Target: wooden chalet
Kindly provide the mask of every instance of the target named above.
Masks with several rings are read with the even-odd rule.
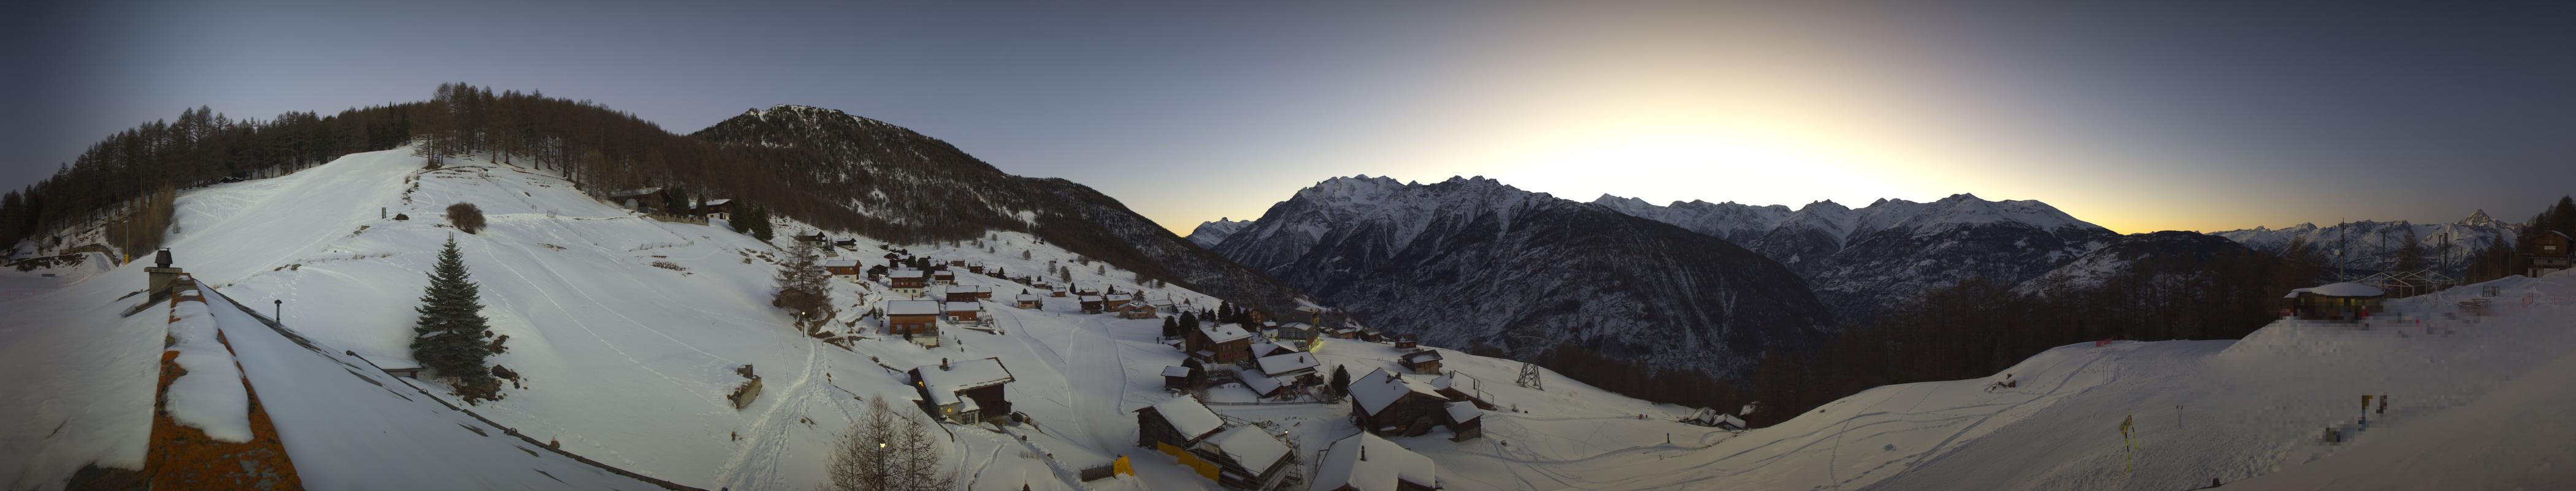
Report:
[[[1050,296],[1058,298],[1068,297],[1069,292],[1066,288],[1057,287],[1055,288],[1050,288]]]
[[[1155,449],[1168,454],[1180,453],[1222,430],[1225,422],[1218,415],[1192,396],[1184,395],[1153,405],[1137,409],[1139,436],[1138,446]]]
[[[2385,295],[2384,291],[2376,287],[2355,283],[2345,282],[2293,290],[2282,298],[2286,304],[2283,310],[2290,317],[2309,320],[2357,321],[2366,318],[2373,312],[2377,312]]]
[[[950,302],[975,302],[983,299],[990,298],[992,291],[991,287],[982,285],[955,285],[943,288],[943,300]]]
[[[1444,422],[1452,431],[1452,441],[1464,441],[1481,437],[1481,417],[1483,412],[1474,402],[1466,401],[1454,401],[1444,405],[1446,418]]]
[[[1271,337],[1275,340],[1309,340],[1315,338],[1318,332],[1312,324],[1300,322],[1279,323],[1272,331]]]
[[[1412,335],[1400,335],[1391,337],[1395,348],[1400,349],[1414,349],[1418,347],[1418,341],[1416,337]]]
[[[1119,317],[1127,319],[1151,319],[1160,316],[1156,307],[1152,305],[1143,303],[1129,303],[1118,309]]]
[[[927,276],[925,271],[914,269],[895,269],[887,273],[889,287],[897,292],[910,296],[917,297],[927,288]]]
[[[1104,305],[1104,301],[1101,296],[1095,295],[1084,295],[1078,298],[1082,313],[1093,314],[1101,313]]]
[[[908,371],[912,381],[936,416],[960,424],[974,424],[992,419],[1007,418],[1011,413],[1011,403],[1005,398],[1003,386],[1016,379],[997,357],[951,363],[947,358],[934,365],[924,365]]]
[[[707,200],[700,204],[698,212],[701,214],[730,216],[735,210],[735,205],[732,199],[726,199],[720,198]]]
[[[1405,368],[1416,373],[1437,375],[1441,373],[1441,364],[1442,356],[1436,350],[1422,350],[1402,354],[1399,358],[1399,364]]]
[[[972,262],[966,265],[968,272],[976,274],[983,274],[986,270],[985,264],[981,262]]]
[[[1262,375],[1282,379],[1294,379],[1316,375],[1320,361],[1313,353],[1295,352],[1264,357],[1257,359],[1255,365]]]
[[[1258,358],[1293,353],[1300,353],[1305,351],[1300,343],[1290,342],[1283,343],[1281,342],[1263,341],[1253,343],[1250,347],[1251,356]]]
[[[956,285],[955,273],[944,269],[931,272],[931,282],[935,284],[946,285]]]
[[[860,274],[861,270],[857,259],[828,259],[820,262],[821,267],[833,275],[840,276],[854,276]]]
[[[1184,334],[1183,350],[1191,357],[1212,363],[1229,364],[1239,364],[1251,361],[1251,351],[1252,335],[1237,325],[1231,324],[1208,323]]]
[[[1447,403],[1452,402],[1428,384],[1408,379],[1381,368],[1350,382],[1348,391],[1354,403],[1350,407],[1355,421],[1362,430],[1382,435],[1401,436],[1419,436],[1445,423],[1447,416]]]
[[[1016,296],[1014,300],[1014,304],[1017,308],[1026,309],[1041,309],[1043,304],[1042,297],[1035,294],[1023,293]]]
[[[1315,475],[1308,477],[1308,489],[1314,491],[1432,491],[1440,489],[1436,463],[1430,458],[1408,450],[1397,444],[1370,433],[1360,433],[1332,443],[1319,455]]]
[[[2529,253],[2523,255],[2525,276],[2536,278],[2560,271],[2571,269],[2571,263],[2576,263],[2576,254],[2571,254],[2571,238],[2566,234],[2556,231],[2549,231],[2533,236],[2530,240]]]
[[[1259,426],[1239,425],[1224,430],[1203,440],[1191,451],[1204,462],[1213,463],[1217,471],[1211,478],[1224,487],[1235,489],[1262,489],[1273,483],[1290,461],[1291,448],[1274,435]]]
[[[982,304],[978,302],[953,302],[944,302],[943,311],[948,322],[961,324],[984,325],[991,323],[983,314]]]
[[[1117,293],[1105,295],[1103,301],[1103,309],[1110,311],[1117,311],[1133,300],[1133,294]]]
[[[942,313],[941,302],[926,300],[900,300],[886,302],[885,307],[886,322],[886,335],[899,336],[925,346],[938,346],[938,319]]]

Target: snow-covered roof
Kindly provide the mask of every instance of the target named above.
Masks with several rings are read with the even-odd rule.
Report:
[[[982,311],[981,304],[977,302],[944,302],[944,308],[946,312],[959,312]]]
[[[1222,343],[1249,338],[1251,334],[1237,325],[1231,324],[1208,324],[1200,326],[1200,331],[1213,343]]]
[[[935,402],[948,403],[935,400],[963,391],[1011,382],[1016,380],[997,357],[949,362],[949,367],[943,369],[940,364],[928,364],[916,368],[928,393],[934,397]]]
[[[1190,374],[1190,370],[1187,366],[1174,365],[1168,366],[1163,370],[1162,375],[1168,377],[1185,377]]]
[[[1106,300],[1119,300],[1123,301],[1133,299],[1131,294],[1118,293],[1120,294],[1110,294],[1105,297]]]
[[[1283,349],[1295,352],[1300,352],[1305,351],[1304,347],[1300,344],[1296,343],[1279,343],[1265,341],[1255,343],[1250,347],[1255,354],[1265,354],[1275,350]]]
[[[1399,357],[1408,363],[1420,363],[1430,361],[1437,361],[1442,359],[1441,355],[1436,351],[1432,350],[1422,350],[1403,354]]]
[[[1151,406],[1159,416],[1181,433],[1195,440],[1223,428],[1224,423],[1223,419],[1192,396],[1184,395]]]
[[[825,259],[820,264],[824,267],[854,267],[858,265],[857,259]]]
[[[1246,468],[1257,471],[1267,470],[1289,454],[1289,448],[1275,436],[1256,426],[1242,425],[1224,431],[1206,439],[1205,443],[1213,445]]]
[[[919,278],[923,276],[924,271],[915,269],[898,269],[887,272],[887,275],[891,278]]]
[[[1271,394],[1285,384],[1277,379],[1256,373],[1242,373],[1240,379],[1244,386],[1260,394]]]
[[[1283,354],[1259,358],[1257,362],[1262,372],[1272,376],[1277,376],[1301,370],[1311,370],[1318,366],[1317,358],[1313,354],[1300,352]]]
[[[885,312],[889,315],[936,315],[941,313],[941,302],[930,300],[900,300],[887,302]]]
[[[2293,292],[2306,292],[2324,296],[2345,297],[2368,297],[2384,295],[2384,291],[2376,287],[2357,283],[2341,282],[2316,287],[2299,289]]]
[[[1095,302],[1104,300],[1098,295],[1081,295],[1078,300],[1085,302]]]
[[[1401,398],[1407,393],[1420,393],[1436,399],[1446,399],[1437,393],[1436,389],[1422,383],[1413,381],[1379,368],[1350,383],[1347,391],[1366,413],[1374,415]]]
[[[717,206],[726,204],[732,201],[731,199],[712,199],[704,202],[701,206]]]
[[[1317,472],[1309,486],[1310,491],[1330,491],[1347,487],[1361,491],[1395,491],[1399,481],[1410,482],[1426,487],[1437,487],[1436,464],[1429,458],[1408,450],[1397,444],[1365,432],[1332,443],[1321,456]]]
[[[1446,409],[1452,422],[1464,422],[1479,419],[1482,414],[1481,410],[1475,406],[1473,402],[1459,401],[1446,404]]]
[[[1034,294],[1025,294],[1019,294],[1015,296],[1015,300],[1024,302],[1029,301],[1038,301],[1042,299],[1041,296]]]
[[[620,190],[607,195],[611,197],[624,197],[635,196],[659,192],[663,188],[655,187],[632,189]]]

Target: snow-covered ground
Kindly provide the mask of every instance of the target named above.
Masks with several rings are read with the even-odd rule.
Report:
[[[1615,488],[1808,489],[2190,489],[2218,480],[2239,487],[2307,489],[2551,489],[2576,481],[2576,426],[2553,412],[2576,399],[2576,273],[2537,279],[2516,277],[2388,303],[2392,312],[2367,326],[2280,321],[2240,341],[2120,342],[2098,347],[2088,343],[2051,349],[2008,370],[2020,387],[1986,391],[1987,379],[1907,384],[1876,388],[1825,405],[1792,420],[1654,463],[1634,454],[1601,458],[1603,468],[1628,468]],[[2457,302],[2480,296],[2483,285],[2498,287],[2493,317],[2460,316]],[[2364,425],[2363,395],[2393,397],[2382,415],[2375,399]],[[2134,421],[2136,448],[2124,444],[2119,429],[2124,420]],[[2339,445],[2322,443],[2328,427],[2343,435]]]
[[[1214,489],[1163,454],[1135,447],[1135,409],[1169,399],[1159,374],[1183,356],[1157,339],[1161,322],[1081,314],[1071,298],[1047,297],[1039,310],[1008,305],[1023,288],[1002,278],[958,272],[961,284],[993,286],[990,331],[948,327],[938,349],[872,337],[844,350],[796,332],[787,313],[767,304],[780,245],[808,227],[781,221],[778,244],[764,244],[717,226],[657,222],[583,196],[549,173],[464,159],[432,172],[402,150],[355,155],[286,177],[214,186],[183,193],[171,246],[180,265],[217,292],[208,302],[307,483],[325,489],[376,487],[399,475],[468,487],[634,487],[637,483],[535,448],[403,388],[371,366],[406,367],[413,310],[440,241],[456,236],[507,351],[492,360],[523,375],[503,400],[467,408],[500,425],[618,468],[705,489],[810,489],[823,482],[830,446],[871,396],[905,406],[915,392],[895,371],[951,359],[1001,358],[1016,377],[1004,394],[1035,423],[1005,428],[945,425],[938,436],[959,483],[971,489]],[[2545,412],[2576,400],[2576,274],[2496,281],[2495,317],[2456,316],[2455,302],[2479,295],[2475,286],[2389,304],[2394,313],[2368,327],[2280,322],[2241,341],[2081,344],[2044,352],[2009,370],[2021,386],[1988,392],[1983,379],[1877,387],[1775,426],[1738,435],[1673,422],[1691,409],[1636,401],[1545,373],[1545,391],[1513,384],[1521,364],[1443,351],[1456,385],[1501,406],[1483,416],[1485,438],[1452,443],[1444,432],[1392,440],[1435,460],[1449,489],[2184,489],[2209,482],[2307,489],[2347,483],[2370,487],[2544,488],[2576,478],[2576,428]],[[155,367],[169,323],[159,313],[119,317],[145,283],[140,266],[97,263],[0,276],[0,391],[0,481],[12,489],[57,487],[82,464],[139,467],[150,422]],[[1234,424],[1262,423],[1290,435],[1301,470],[1330,442],[1356,433],[1344,404],[1260,403],[1237,387],[1209,393],[1212,408]],[[996,232],[979,241],[907,246],[911,253],[1029,274],[1074,257],[1022,233]],[[1398,370],[1394,347],[1336,339],[1316,351],[1323,370]],[[1125,272],[1074,265],[1074,281],[1205,307],[1215,299],[1179,288],[1142,289]],[[858,315],[894,295],[881,286],[835,279],[833,299],[850,331],[869,331]],[[480,234],[454,234],[439,211],[459,200],[479,204],[492,224]],[[746,363],[765,379],[761,396],[739,411],[726,400]],[[1076,472],[1128,455],[1139,476],[1081,483]],[[284,327],[312,342],[310,349],[229,306],[236,300],[264,313],[278,310]],[[840,255],[878,264],[888,245],[862,236]],[[2359,422],[2362,394],[2394,396],[2387,413]],[[2123,418],[2135,421],[2137,446],[2124,446],[2117,430]],[[2318,442],[2328,427],[2346,436],[2338,446]]]
[[[1161,320],[1080,314],[1074,298],[1047,297],[1043,309],[1018,310],[1007,303],[1024,288],[1005,279],[957,271],[960,284],[993,286],[990,332],[945,326],[943,346],[927,350],[898,339],[865,339],[846,350],[798,333],[789,314],[767,304],[782,246],[811,227],[781,220],[775,244],[765,244],[722,227],[654,221],[585,196],[549,172],[459,158],[431,171],[405,150],[357,154],[285,177],[213,186],[182,193],[171,240],[176,264],[219,293],[212,302],[247,304],[315,345],[310,351],[228,307],[213,308],[307,483],[319,488],[365,488],[368,475],[443,476],[473,487],[549,487],[582,479],[622,488],[634,485],[542,452],[521,462],[501,459],[530,451],[514,438],[475,435],[473,419],[383,384],[426,383],[388,377],[368,366],[408,367],[413,311],[441,241],[457,238],[497,334],[508,335],[507,350],[491,360],[523,376],[503,399],[466,409],[569,452],[644,475],[707,489],[810,489],[824,482],[830,447],[872,396],[906,407],[915,392],[895,371],[951,359],[1001,358],[1017,378],[1004,394],[1036,423],[1008,428],[947,426],[940,436],[960,484],[973,489],[1213,489],[1215,485],[1159,453],[1136,447],[1135,408],[1169,399],[1159,374],[1183,355],[1158,341]],[[138,299],[112,300],[144,286],[140,264],[108,269],[95,262],[56,278],[12,271],[0,278],[0,303],[12,313],[0,330],[10,377],[11,398],[0,448],[13,457],[0,478],[12,488],[50,488],[84,464],[139,467],[150,419],[153,372],[167,327],[161,315],[115,316]],[[1547,392],[1511,386],[1520,364],[1450,353],[1446,363],[1501,404],[1529,412],[1486,416],[1487,438],[1454,444],[1440,434],[1395,440],[1455,467],[1462,488],[1546,489],[1588,485],[1525,464],[1579,459],[1677,441],[1704,444],[1717,433],[1669,422],[1687,411],[1616,396],[1549,374]],[[1021,276],[1076,257],[1022,233],[996,232],[981,240],[893,247],[926,257],[972,261]],[[1298,440],[1302,467],[1328,442],[1355,433],[1343,405],[1306,404],[1216,405],[1236,423],[1267,422]],[[1204,309],[1217,299],[1176,287],[1143,288],[1126,272],[1075,263],[1072,281]],[[1325,365],[1394,369],[1395,350],[1385,345],[1337,340],[1318,354]],[[833,300],[845,323],[894,295],[882,286],[835,279]],[[477,235],[447,228],[442,209],[457,201],[477,204],[490,224]],[[726,401],[747,363],[764,379],[762,395],[740,411]],[[1139,476],[1081,483],[1076,471],[1130,456]],[[859,241],[836,255],[878,265],[889,246],[872,238],[834,236]],[[869,319],[843,330],[872,333]]]

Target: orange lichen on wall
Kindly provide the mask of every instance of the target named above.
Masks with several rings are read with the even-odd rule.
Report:
[[[248,442],[227,442],[214,439],[199,429],[179,424],[165,411],[169,385],[186,371],[175,362],[179,352],[166,350],[162,355],[155,414],[143,475],[153,489],[227,489],[294,490],[303,488],[273,424],[246,377],[242,382],[249,397],[249,416],[254,437]],[[183,301],[203,301],[201,295],[173,295],[172,307]],[[229,342],[219,332],[216,338],[230,351]],[[194,291],[191,281],[177,287]]]

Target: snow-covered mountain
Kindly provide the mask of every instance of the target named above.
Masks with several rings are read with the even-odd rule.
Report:
[[[2329,265],[2357,271],[2381,271],[2395,268],[2404,245],[2410,237],[2422,248],[2424,264],[2455,276],[2467,270],[2471,256],[2500,241],[2510,247],[2518,240],[2520,225],[2494,220],[2481,209],[2468,217],[2451,223],[2417,224],[2403,221],[2393,222],[2361,221],[2322,226],[2311,223],[2276,229],[2264,227],[2216,232],[2212,233],[2267,252],[2283,253],[2294,240],[2304,241],[2314,252],[2322,255]]]
[[[1370,325],[1423,336],[1425,342],[1454,346],[1488,344],[1522,356],[1561,344],[1572,344],[1656,366],[1733,374],[1764,350],[1813,342],[1823,335],[1830,319],[1800,279],[1781,265],[1720,239],[1481,178],[1456,178],[1434,184],[1402,183],[1389,178],[1360,176],[1329,179],[1299,191],[1217,245],[1217,252],[1349,310]]]
[[[1144,219],[1113,199],[1063,179],[1028,178],[1007,174],[945,142],[899,126],[830,109],[791,105],[748,111],[694,133],[692,137],[766,152],[764,161],[795,182],[810,184],[866,218],[859,224],[815,224],[839,230],[861,230],[879,239],[910,243],[978,237],[991,231],[1025,231],[1074,252],[1158,279],[1180,283],[1221,297],[1283,309],[1296,305],[1294,291],[1258,273],[1204,253],[1181,238]]]
[[[1229,218],[1221,218],[1221,220],[1204,222],[1195,228],[1186,238],[1202,247],[1213,249],[1234,233],[1250,226],[1251,220],[1236,221]]]
[[[1844,322],[1864,321],[1887,309],[1911,302],[1923,292],[1974,277],[2010,286],[2034,278],[2110,242],[2119,235],[2034,200],[1988,201],[1965,193],[1926,203],[1884,198],[1857,210],[1826,200],[1793,210],[1781,205],[1757,206],[1734,203],[1678,202],[1661,207],[1636,199],[1604,195],[1593,203],[1634,216],[1660,221],[1721,238],[1766,255],[1800,273]]]
[[[2114,278],[2141,271],[2157,275],[2202,273],[2222,261],[2241,258],[2254,252],[2245,246],[2218,236],[2186,231],[2161,231],[2123,236],[2109,240],[2106,245],[2086,253],[2040,276],[2021,282],[2011,290],[2023,295],[2045,295],[2056,292],[2097,288]]]

